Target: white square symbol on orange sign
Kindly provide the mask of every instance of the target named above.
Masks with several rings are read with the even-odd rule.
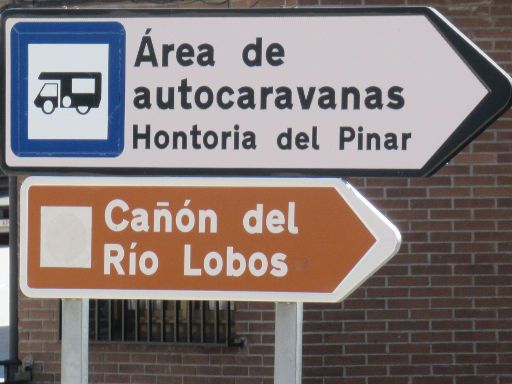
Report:
[[[91,268],[92,219],[92,207],[66,206],[41,206],[41,234],[40,267],[67,268]]]

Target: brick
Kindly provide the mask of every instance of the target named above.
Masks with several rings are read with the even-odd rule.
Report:
[[[470,285],[472,281],[472,276],[457,276],[431,276],[431,286],[448,286],[453,287]]]
[[[369,288],[368,287],[367,292],[369,296],[378,298],[379,297],[388,298],[405,297],[409,296],[409,289],[407,288],[387,288],[383,287],[385,288]],[[363,315],[364,317],[364,312]]]
[[[433,264],[471,264],[473,259],[470,253],[463,254],[459,253],[455,254],[456,253],[446,253],[444,254],[436,254],[430,256],[430,262]],[[447,277],[442,277],[445,278]]]
[[[385,366],[350,366],[345,368],[347,374],[351,376],[363,376],[367,377],[372,376],[380,376],[385,375],[387,370]]]
[[[475,322],[475,327],[479,329],[507,329],[512,328],[512,320],[479,320]]]
[[[407,201],[399,199],[391,199],[387,198],[385,199],[379,200],[375,199],[373,202],[375,206],[379,209],[384,210],[393,210],[391,209],[399,210],[403,210],[408,208],[409,207],[409,203]]]
[[[454,179],[455,185],[460,186],[472,186],[481,185],[486,186],[495,184],[496,180],[496,176],[456,176],[458,177],[454,177]],[[493,157],[496,155],[492,155]]]
[[[426,277],[419,277],[407,276],[405,277],[392,277],[388,279],[388,284],[391,286],[403,286],[407,287],[414,286],[424,286],[428,285],[428,278]]]
[[[426,190],[423,188],[387,188],[386,191],[386,197],[392,197],[390,198],[397,197],[405,198],[408,197],[426,197],[427,195]]]
[[[382,331],[386,329],[386,324],[385,322],[369,321],[360,321],[358,322],[346,322],[345,325],[345,331],[350,332],[357,331],[355,332],[364,331]]]
[[[384,275],[388,276],[393,275],[406,275],[408,272],[408,266],[399,265],[391,264],[393,263],[388,263],[380,268],[375,274],[376,275]]]
[[[433,373],[436,375],[448,375],[452,376],[459,375],[471,375],[475,373],[474,369],[474,365],[433,365]]]
[[[366,361],[365,356],[361,355],[340,355],[336,356],[324,356],[323,363],[327,366],[333,365],[336,366],[344,366],[351,365],[349,366],[361,365],[365,365]]]
[[[384,308],[385,306],[385,301],[381,299],[375,299],[371,300],[363,299],[365,300],[358,299],[356,300],[348,299],[344,301],[344,308],[349,309],[362,309],[360,308],[369,309]]]
[[[487,298],[485,299],[475,299],[475,307],[486,307],[484,308],[493,307],[498,313],[498,309],[501,307],[506,308],[510,307],[510,299],[508,298]]]
[[[469,353],[474,352],[474,345],[471,343],[435,343],[433,344],[432,345],[432,352],[437,353],[458,352]]]
[[[430,265],[426,266],[412,266],[411,269],[411,273],[414,275],[440,275],[451,274],[452,270],[452,268],[448,265]]]
[[[492,374],[497,374],[501,375],[505,374],[512,375],[512,366],[510,365],[479,365],[476,367],[478,375],[479,374],[487,375]]]
[[[496,222],[492,221],[481,221],[470,220],[466,221],[458,221],[454,223],[455,229],[455,230],[459,231],[464,230],[495,230],[496,228]]]
[[[373,378],[369,377],[368,380],[368,384],[408,384],[409,382],[407,377],[399,376],[388,376],[390,377],[385,377]]]
[[[422,365],[403,365],[399,366],[391,366],[390,369],[390,374],[393,375],[407,375],[411,376],[416,375],[427,375],[431,372],[430,371],[429,367]]]
[[[455,274],[460,274],[475,275],[477,274],[482,275],[486,275],[494,273],[494,265],[490,264],[484,265],[486,264],[479,264],[477,265],[459,265],[455,266],[454,271]]]
[[[469,174],[470,172],[470,167],[466,165],[456,165],[448,164],[441,168],[437,173],[437,175],[460,175]],[[483,144],[484,147],[489,145],[487,144]]]
[[[315,377],[334,377],[341,376],[342,374],[342,368],[338,367],[330,366],[326,366],[322,367],[304,367],[303,370],[303,374],[306,376]]]
[[[483,353],[497,352],[501,352],[505,353],[508,351],[509,353],[511,346],[512,348],[512,343],[509,343],[502,342],[498,343],[480,343],[476,344],[476,352]]]
[[[427,354],[423,355],[411,355],[411,362],[416,365],[419,364],[433,365],[434,364],[453,364],[453,355],[449,354]]]
[[[496,355],[492,354],[485,354],[479,353],[477,354],[460,354],[456,355],[456,362],[462,364],[495,364],[497,360],[497,359]]]
[[[472,329],[473,325],[471,321],[467,321],[464,317],[463,320],[448,320],[432,321],[431,326],[432,326],[432,330],[457,330]]]
[[[505,275],[494,275],[490,276],[476,276],[475,279],[475,284],[478,285],[494,285],[498,284],[503,285],[507,285],[510,280],[510,277]]]
[[[476,332],[456,332],[455,335],[455,341],[497,341],[496,334],[495,332],[483,332],[480,331]]]
[[[409,183],[412,187],[419,186],[427,187],[436,186],[447,186],[452,185],[452,180],[449,176],[444,176],[434,175],[434,176],[427,178],[417,178],[409,179]]]
[[[480,152],[509,152],[512,147],[512,145],[508,143],[500,143],[492,142],[490,143],[478,142],[473,144],[474,150]],[[479,173],[481,174],[488,175],[488,174],[485,169],[481,169]],[[500,172],[501,175],[504,172]]]
[[[496,199],[490,198],[471,198],[463,199],[459,198],[459,199],[454,200],[454,208],[494,208],[496,205]],[[500,199],[498,199],[499,204]]]
[[[364,378],[343,378],[339,377],[339,378],[332,379],[326,378],[324,382],[321,384],[366,384],[366,379]]]
[[[391,331],[409,331],[428,330],[429,328],[429,323],[426,321],[421,321],[415,320],[413,321],[389,321],[388,324],[388,329]]]
[[[512,221],[500,221],[496,224],[498,224],[498,231],[509,231],[511,228],[512,230]]]
[[[510,242],[502,242],[497,244],[498,246],[498,251],[501,252],[511,252],[512,250],[512,243]]]
[[[391,309],[401,309],[405,308],[409,309],[418,308],[428,308],[429,306],[429,300],[427,299],[393,299],[388,303],[388,307]]]
[[[335,332],[339,332],[342,328],[343,324],[339,324],[341,323],[335,321],[331,322],[327,322],[309,323],[304,324],[303,328],[304,332],[314,332],[319,329],[322,329],[324,333]]]
[[[454,246],[454,251],[457,253],[461,252],[462,253],[473,252],[477,253],[494,252],[496,251],[496,244],[494,243],[478,243],[473,242],[469,243],[455,243]]]
[[[423,343],[444,342],[448,342],[453,340],[453,335],[449,332],[419,332],[411,334],[411,341],[415,343]]]
[[[508,186],[512,185],[512,176],[508,175],[503,175],[505,176],[498,176],[497,179],[497,185],[502,186]],[[509,156],[512,155],[512,154],[509,154]]]
[[[441,220],[452,219],[470,219],[471,217],[471,211],[470,211],[466,209],[457,209],[451,208],[453,209],[446,209],[432,210],[430,217],[434,220],[443,219]]]
[[[369,187],[406,187],[408,184],[408,180],[404,178],[372,178],[366,180],[366,185]]]
[[[457,378],[456,384],[496,384],[498,379],[494,376],[484,376],[480,375],[478,376],[461,376]]]
[[[125,383],[130,382],[131,378],[129,375],[113,375],[109,374],[104,376],[105,377],[105,381],[111,383]]]
[[[365,341],[365,333],[358,333],[350,332],[352,333],[343,332],[345,333],[327,334],[323,334],[324,344],[352,344],[356,343],[357,344],[361,343]],[[321,329],[320,327],[316,329]]]
[[[386,345],[384,344],[378,344],[374,343],[376,344],[370,344],[350,345],[346,345],[345,348],[345,353],[352,354],[379,354],[386,353]]]
[[[401,343],[407,341],[409,338],[408,334],[404,331],[400,330],[400,332],[392,332],[388,331],[380,332],[374,332],[368,333],[366,338],[368,343]]]
[[[376,310],[372,311],[371,310],[367,311],[366,315],[369,320],[382,319],[402,319],[407,317],[407,315],[408,311],[402,310]]]
[[[402,230],[402,241],[405,243],[410,243],[427,242],[428,240],[429,235],[428,233],[408,232],[403,232]]]
[[[453,317],[452,310],[450,309],[427,309],[425,310],[411,310],[410,313],[410,317],[413,319],[444,319],[444,318],[448,319]]]
[[[451,288],[437,287],[431,287],[427,288],[411,288],[410,291],[410,296],[413,297],[437,297],[450,296],[451,294]]]
[[[431,188],[429,191],[429,197],[433,198],[444,197],[467,197],[471,195],[471,190],[470,188],[462,187],[452,187],[450,188]]]
[[[430,235],[430,240],[434,242],[460,242],[471,241],[472,235],[470,232],[432,232]]]
[[[480,166],[476,166],[475,165],[474,170],[476,174],[493,175],[510,174],[512,170],[512,166],[510,165],[482,165]],[[499,191],[499,188],[495,188],[496,191]]]
[[[323,316],[325,320],[363,320],[365,319],[365,315],[364,311],[356,311],[346,310],[342,311],[336,310],[338,311],[325,311]],[[365,307],[363,306],[363,308],[367,308]]]
[[[443,253],[450,252],[453,246],[449,243],[435,243],[429,242],[431,243],[412,244],[411,247],[411,252],[426,253]]]
[[[458,288],[458,287],[454,289],[454,295],[456,296],[467,297],[476,297],[481,296],[483,297],[494,296],[495,294],[496,289],[493,287],[462,287]]]

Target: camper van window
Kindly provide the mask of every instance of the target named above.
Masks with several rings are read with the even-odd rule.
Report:
[[[46,97],[54,97],[58,95],[58,84],[54,83],[45,83],[43,87],[40,92],[40,95]]]
[[[95,79],[91,78],[73,78],[72,81],[72,93],[75,94],[94,94],[95,92]]]

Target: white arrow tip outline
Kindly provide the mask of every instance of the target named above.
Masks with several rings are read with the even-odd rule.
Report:
[[[401,235],[398,229],[363,196],[353,187],[346,182],[341,181],[336,188],[339,193],[375,238],[375,242],[366,253],[347,275],[334,291],[332,297],[333,301],[340,301],[347,297],[370,277],[383,265],[391,258],[398,253],[401,245]]]

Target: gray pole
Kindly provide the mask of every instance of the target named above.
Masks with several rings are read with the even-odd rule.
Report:
[[[62,331],[61,384],[88,384],[88,348],[89,316],[89,299],[62,299]]]
[[[9,360],[14,361],[18,360],[18,225],[17,202],[18,198],[17,177],[10,176],[9,179],[9,271],[9,356]],[[6,377],[7,381],[12,380],[13,382],[16,369],[10,369],[10,377]]]
[[[275,349],[274,384],[300,384],[302,380],[302,334],[303,312],[303,303],[276,303],[275,316]]]

